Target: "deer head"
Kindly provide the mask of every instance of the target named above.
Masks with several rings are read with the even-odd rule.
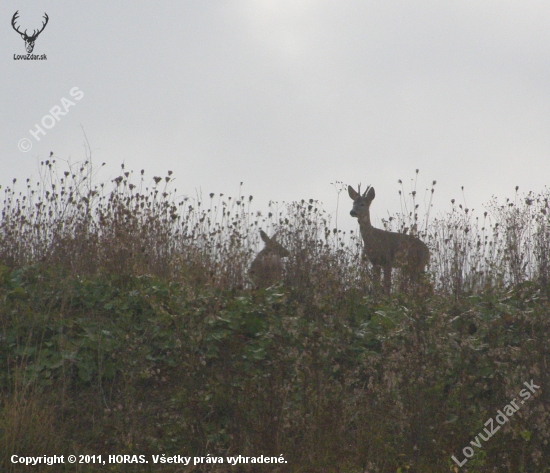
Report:
[[[34,30],[32,35],[27,35],[27,29],[23,33],[18,29],[16,25],[16,21],[18,18],[18,11],[16,11],[12,18],[11,24],[14,30],[19,33],[25,42],[25,47],[28,54],[32,53],[36,39],[39,35],[44,29],[47,24],[49,19],[47,14],[44,12],[44,18],[45,20],[42,25],[41,29],[37,30]]]
[[[350,215],[360,219],[367,218],[370,224],[370,214],[369,209],[373,199],[375,198],[375,192],[373,187],[369,186],[361,196],[359,185],[357,193],[351,186],[348,186],[348,193],[350,197],[354,202]]]

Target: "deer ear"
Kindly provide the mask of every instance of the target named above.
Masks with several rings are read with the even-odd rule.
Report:
[[[356,200],[359,196],[359,194],[350,186],[352,185],[348,185],[348,193],[350,197],[352,200]]]
[[[270,238],[267,235],[263,230],[260,230],[260,234],[261,238],[266,244],[271,242]]]
[[[370,187],[366,193],[366,196],[368,200],[373,200],[375,197],[375,191],[373,187]]]

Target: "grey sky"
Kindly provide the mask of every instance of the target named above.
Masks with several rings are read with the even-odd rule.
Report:
[[[59,158],[84,159],[82,125],[92,146],[95,163],[107,162],[104,178],[115,177],[121,161],[135,171],[145,168],[149,177],[174,170],[179,193],[193,195],[197,190],[235,195],[242,180],[244,195],[254,195],[258,209],[265,209],[268,199],[283,201],[311,198],[322,200],[327,211],[335,211],[336,193],[330,182],[373,184],[378,194],[372,212],[377,219],[399,208],[397,179],[409,180],[420,167],[419,192],[436,179],[435,209],[446,209],[451,198],[461,199],[460,186],[464,186],[468,205],[478,209],[494,195],[511,198],[515,184],[523,191],[541,191],[550,177],[550,1],[329,1],[293,0],[80,2],[4,0],[0,5],[0,184],[36,173],[36,163],[54,151]],[[50,22],[36,41],[34,54],[47,54],[47,61],[14,60],[14,54],[25,54],[23,39],[10,27],[14,11],[20,10],[19,25],[31,31],[39,27],[46,11]],[[28,133],[65,97],[74,86],[85,94],[38,142]],[[343,194],[339,221],[347,218],[351,201]],[[29,153],[18,151],[18,141],[29,137],[33,147]]]

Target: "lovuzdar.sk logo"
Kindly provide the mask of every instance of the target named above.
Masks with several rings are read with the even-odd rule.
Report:
[[[16,11],[12,18],[11,23],[14,30],[21,36],[25,43],[25,46],[27,53],[26,55],[18,55],[14,54],[14,60],[46,60],[47,58],[45,54],[40,55],[32,54],[35,44],[36,39],[42,32],[46,26],[49,20],[48,14],[44,13],[43,22],[41,28],[37,30],[33,30],[33,34],[27,34],[27,29],[23,32],[19,29],[16,23],[19,17],[19,11]]]

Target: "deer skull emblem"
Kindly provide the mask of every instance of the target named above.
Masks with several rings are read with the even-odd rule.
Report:
[[[28,54],[32,53],[36,39],[39,35],[44,29],[47,24],[49,19],[47,14],[44,12],[44,18],[45,20],[42,25],[41,29],[37,30],[34,30],[32,35],[27,35],[27,29],[23,33],[18,29],[16,25],[16,21],[18,18],[19,11],[16,11],[12,18],[11,24],[14,30],[19,33],[25,42],[25,47]]]

